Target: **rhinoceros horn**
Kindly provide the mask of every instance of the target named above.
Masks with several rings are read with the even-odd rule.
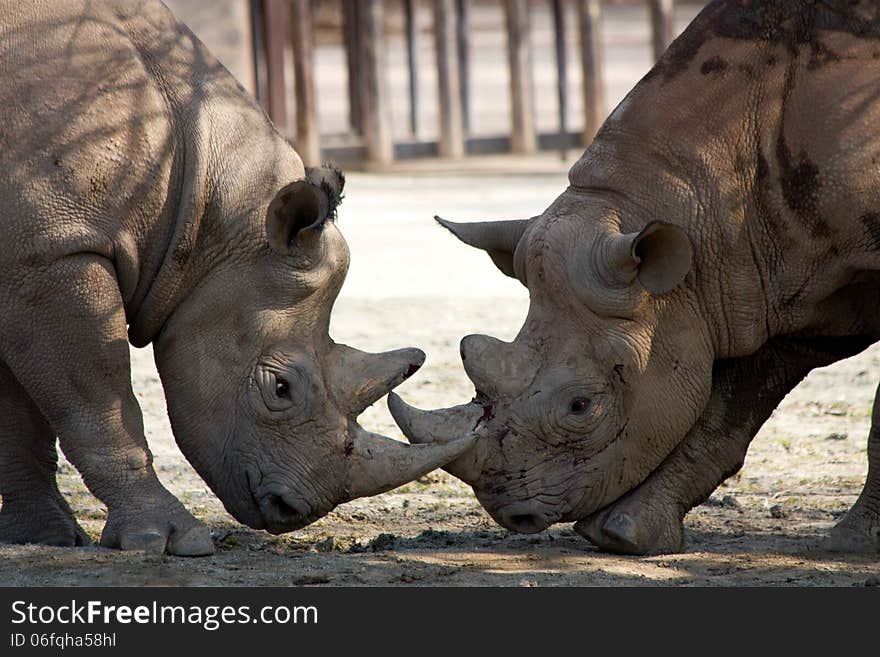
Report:
[[[411,445],[369,432],[358,425],[355,419],[363,410],[414,373],[424,361],[425,354],[417,349],[401,349],[384,353],[368,353],[340,344],[334,344],[328,355],[327,368],[329,386],[338,406],[348,417],[348,440],[345,447],[349,465],[347,493],[349,499],[376,495],[418,478],[454,459],[472,446],[474,437],[465,435],[454,441],[429,445]]]
[[[351,415],[357,416],[367,407],[382,397],[417,371],[425,361],[425,354],[419,349],[407,348],[381,353],[370,353],[358,350],[342,344],[334,344],[327,358],[327,367],[331,375],[329,379],[332,391],[339,407]]]
[[[351,433],[353,437],[350,458],[350,483],[348,491],[351,499],[376,495],[418,478],[431,471],[448,463],[473,446],[475,439],[474,435],[466,435],[453,441],[445,443],[410,445],[367,431],[356,425]]]
[[[523,235],[533,219],[500,221],[457,223],[435,216],[436,221],[451,232],[461,241],[476,248],[485,250],[497,267],[506,275],[517,279],[526,285],[525,270],[521,262],[525,254],[521,253],[517,258],[517,247]]]
[[[482,405],[473,402],[449,408],[430,411],[420,410],[408,404],[395,393],[390,393],[388,397],[389,410],[406,438],[415,444],[426,445],[454,445],[465,437],[475,441],[477,437],[476,431],[486,411]],[[481,451],[475,447],[477,442],[473,442],[458,457],[444,465],[444,469],[465,482],[474,481],[479,477],[482,467]]]

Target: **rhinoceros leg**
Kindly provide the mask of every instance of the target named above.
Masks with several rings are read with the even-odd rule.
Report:
[[[715,362],[713,373],[713,387],[708,405],[699,420],[680,444],[642,484],[609,506],[575,525],[575,530],[601,548],[609,551],[630,554],[659,554],[681,551],[684,546],[683,518],[690,509],[706,500],[718,485],[741,469],[749,443],[779,403],[813,368],[826,365],[859,352],[871,343],[867,339],[833,338],[819,339],[775,338],[751,356]]]
[[[88,536],[78,525],[66,501],[57,488],[56,477],[57,452],[54,433],[33,403],[5,366],[0,362],[0,495],[2,499],[0,510],[0,542],[13,543],[36,543],[61,546],[87,545],[91,542]]]
[[[880,552],[880,388],[878,388],[873,407],[871,428],[869,432],[867,450],[869,468],[863,491],[853,506],[833,529],[825,544],[826,548],[833,551],[848,552]]]
[[[152,458],[145,440],[140,409],[131,388],[125,312],[111,261],[94,254],[85,253],[63,259],[31,278],[25,274],[6,308],[5,318],[18,318],[18,322],[0,320],[0,352],[10,370],[50,424],[66,456],[81,474],[87,487],[108,507],[108,518],[100,541],[103,546],[190,555],[211,553],[214,549],[209,533],[159,481],[152,467]]]

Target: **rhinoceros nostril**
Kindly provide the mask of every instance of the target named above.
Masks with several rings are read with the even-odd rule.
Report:
[[[269,501],[271,505],[273,505],[281,517],[294,517],[302,515],[297,509],[289,504],[282,498],[278,496],[273,496]]]
[[[311,507],[308,503],[281,486],[270,485],[268,490],[260,497],[260,507],[269,531],[282,530],[289,530],[295,526],[302,526],[307,523],[312,511]]]
[[[503,516],[503,524],[509,529],[518,533],[531,534],[540,532],[547,528],[549,524],[545,518],[541,515],[533,513],[516,513]]]

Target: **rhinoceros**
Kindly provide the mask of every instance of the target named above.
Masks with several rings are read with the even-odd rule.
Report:
[[[343,189],[343,176],[332,167],[309,169],[247,93],[194,36],[157,0],[108,2],[1,2],[0,12],[0,225],[4,245],[0,256],[0,541],[77,545],[88,541],[56,484],[57,443],[109,513],[99,542],[104,546],[194,555],[212,553],[211,533],[158,481],[145,437],[142,416],[131,386],[129,347],[152,343],[175,439],[186,457],[239,522],[275,533],[291,531],[317,519],[342,502],[391,489],[445,463],[468,445],[417,447],[368,432],[355,422],[360,412],[418,369],[425,357],[417,348],[372,355],[334,342],[327,333],[331,309],[347,271],[350,253],[333,217]]]
[[[449,409],[420,412],[392,393],[388,404],[405,434],[412,442],[438,444],[467,435],[479,436],[475,446],[446,468],[473,487],[478,499],[500,524],[516,532],[539,532],[555,522],[575,521],[575,530],[606,550],[637,554],[671,552],[683,549],[682,517],[742,466],[748,443],[784,396],[812,369],[858,353],[880,336],[880,3],[863,1],[717,0],[708,4],[612,113],[569,174],[569,187],[540,215],[531,219],[472,223],[440,222],[466,244],[485,250],[501,271],[528,287],[530,306],[523,326],[512,343],[474,334],[461,340],[462,363],[477,392],[473,402]],[[828,548],[872,552],[880,547],[880,403],[876,402],[868,446],[869,473],[861,496],[830,533]]]

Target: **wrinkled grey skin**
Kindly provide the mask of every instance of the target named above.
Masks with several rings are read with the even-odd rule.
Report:
[[[356,415],[418,369],[425,356],[416,348],[371,355],[333,342],[328,335],[329,313],[349,266],[348,247],[332,220],[344,180],[335,169],[305,170],[295,150],[276,132],[262,111],[194,36],[157,1],[1,3],[0,16],[0,227],[5,245],[0,260],[0,541],[79,545],[88,541],[56,487],[56,439],[91,491],[107,505],[109,515],[100,541],[104,546],[195,555],[213,552],[210,533],[158,482],[144,435],[141,413],[131,389],[128,342],[140,347],[152,342],[175,436],[185,455],[237,520],[278,534],[304,526],[348,499],[380,493],[442,465],[469,445],[418,448],[369,433],[355,423]]]
[[[478,436],[477,446],[446,468],[473,486],[480,501],[499,523],[514,531],[534,532],[560,521],[578,521],[574,528],[604,549],[640,554],[682,550],[682,516],[741,466],[749,442],[784,395],[812,369],[858,352],[880,337],[878,270],[880,266],[880,95],[878,91],[880,8],[875,2],[723,1],[709,4],[609,118],[569,175],[570,185],[542,215],[526,221],[444,225],[466,243],[486,250],[500,269],[528,286],[531,306],[523,327],[512,344],[484,336],[466,336],[460,345],[464,366],[477,391],[474,403],[440,411],[416,411],[392,394],[388,404],[411,441],[436,444],[469,433]],[[877,403],[868,445],[869,471],[863,494],[831,534],[829,548],[876,552],[880,545],[880,412]]]

